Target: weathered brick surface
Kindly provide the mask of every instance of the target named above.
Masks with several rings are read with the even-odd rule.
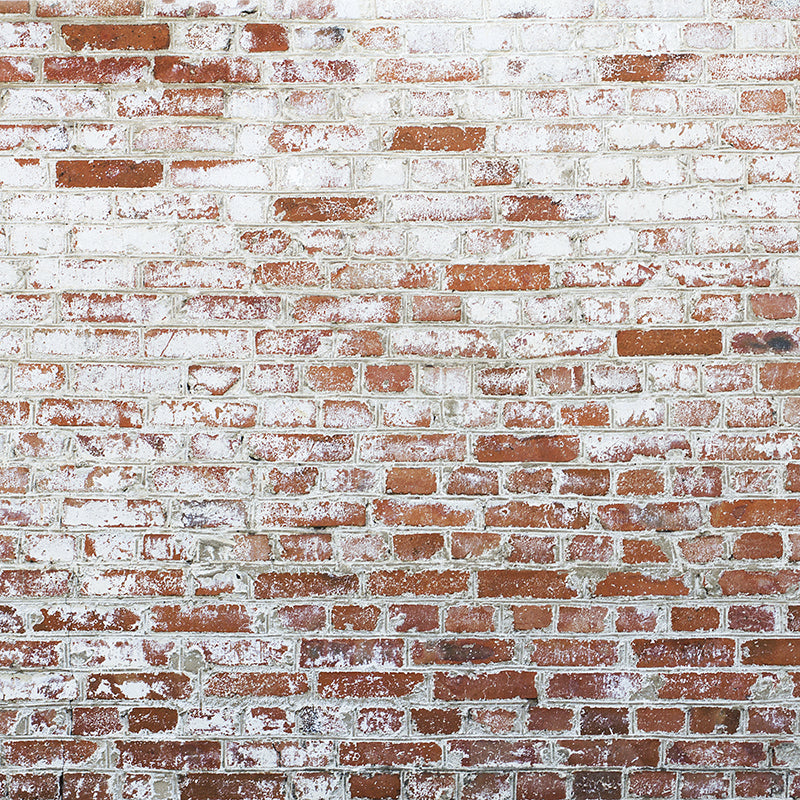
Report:
[[[588,800],[800,797],[800,123],[800,0],[0,0],[0,797],[9,800]]]

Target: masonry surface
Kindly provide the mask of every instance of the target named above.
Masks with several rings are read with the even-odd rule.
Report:
[[[583,800],[800,797],[800,255],[800,0],[0,0],[0,797],[10,800]]]

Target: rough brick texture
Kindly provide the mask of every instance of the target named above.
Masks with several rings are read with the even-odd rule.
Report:
[[[0,798],[7,800],[587,800],[800,797],[800,123],[800,0],[0,0]]]

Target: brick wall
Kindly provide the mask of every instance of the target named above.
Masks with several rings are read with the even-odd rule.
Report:
[[[513,800],[800,797],[800,532],[799,150],[800,0],[0,0],[0,386],[0,797],[18,800]]]

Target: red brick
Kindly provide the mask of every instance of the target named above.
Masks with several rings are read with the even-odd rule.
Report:
[[[538,695],[535,684],[535,673],[506,670],[504,671],[486,671],[481,675],[473,677],[450,674],[441,672],[434,674],[434,698],[446,701],[467,701],[518,699],[536,700]]]
[[[56,185],[67,188],[108,188],[112,187],[127,188],[139,188],[156,186],[161,182],[163,170],[162,162],[154,161],[95,160],[91,161],[57,161],[56,166]]]
[[[87,681],[87,699],[92,700],[132,699],[145,700],[176,700],[188,698],[192,694],[191,678],[181,673],[161,672],[163,673],[102,673],[89,675]]]
[[[472,59],[442,60],[438,63],[423,62],[397,58],[399,59],[379,59],[376,65],[376,79],[380,82],[398,83],[457,82],[477,81],[480,77],[480,70],[477,62]]]
[[[143,769],[170,770],[187,770],[197,769],[210,770],[219,769],[221,765],[221,751],[219,742],[185,741],[117,741],[116,746],[120,756],[122,766]]]
[[[119,97],[117,104],[117,113],[122,117],[136,118],[141,117],[162,116],[221,117],[224,109],[224,95],[222,89],[206,88],[196,88],[194,89],[167,89],[155,96],[144,96],[133,94]]]
[[[684,596],[688,594],[689,590],[682,580],[676,577],[656,578],[637,572],[617,572],[610,574],[598,583],[594,593],[598,596]]]
[[[456,709],[435,709],[413,708],[410,713],[416,732],[427,735],[433,735],[450,734],[458,732],[461,726],[461,713]]]
[[[758,331],[753,333],[748,332],[735,334],[732,338],[731,343],[732,350],[736,353],[769,353],[780,354],[797,351],[800,346],[798,336],[790,331]]]
[[[72,51],[79,51],[84,49],[113,50],[162,50],[168,48],[170,43],[169,25],[163,23],[149,24],[117,24],[65,24],[61,26],[61,32],[65,42]]]
[[[550,288],[550,271],[548,265],[496,265],[468,264],[466,265],[454,265],[446,267],[446,288],[455,291],[503,291],[536,290]]]
[[[381,608],[373,605],[367,606],[343,605],[333,607],[331,615],[333,628],[337,630],[368,631],[375,631],[381,614]]]
[[[601,80],[608,81],[644,82],[649,81],[661,82],[668,81],[686,81],[698,78],[702,67],[701,56],[694,54],[667,54],[651,55],[638,54],[634,55],[625,55],[603,56],[599,58],[598,63]]]
[[[682,667],[691,666],[700,667],[733,666],[734,661],[735,643],[733,639],[721,639],[707,638],[702,640],[686,639],[634,640],[631,645],[639,667]]]
[[[353,591],[358,584],[358,578],[354,575],[338,575],[312,572],[304,573],[275,573],[262,573],[255,580],[254,587],[255,597],[263,599],[268,599],[284,597],[292,597],[341,596]]]
[[[324,60],[320,59],[304,60],[285,59],[285,61],[272,63],[272,81],[279,83],[341,83],[354,81],[360,76],[359,65],[351,60]]]
[[[387,773],[371,775],[365,775],[354,773],[349,778],[349,790],[353,800],[397,800],[400,796],[401,785],[400,780],[400,775]]]
[[[287,51],[289,47],[288,32],[284,26],[271,23],[249,23],[243,26],[240,42],[241,48],[247,52],[264,52]]]
[[[2,57],[0,60],[0,80],[11,83],[16,82],[34,82],[36,79],[33,62],[30,59],[21,57]]]
[[[797,300],[795,296],[790,294],[765,294],[761,295],[753,295],[750,299],[750,304],[753,314],[759,318],[775,320],[778,319],[790,319],[796,316],[798,309]]]
[[[592,208],[592,198],[588,195],[574,195],[568,198],[563,198],[544,195],[514,196],[510,195],[502,198],[501,203],[501,210],[502,218],[508,222],[557,222],[595,218],[599,215]]]
[[[711,524],[715,527],[749,527],[773,525],[780,525],[789,526],[800,525],[800,501],[792,499],[772,500],[758,500],[720,501],[711,505]]]
[[[318,690],[321,696],[327,698],[394,698],[407,696],[418,689],[424,678],[422,673],[404,673],[395,671],[390,673],[345,672],[340,673],[320,672],[318,678]]]
[[[180,606],[156,606],[151,611],[151,630],[167,632],[192,631],[201,632],[246,632],[253,631],[253,620],[242,605],[220,604],[195,607],[191,609],[184,609]]]
[[[575,597],[577,593],[567,583],[568,574],[564,571],[536,570],[512,570],[499,569],[495,570],[483,570],[478,573],[478,597],[521,597],[519,596],[565,599]]]
[[[414,375],[411,367],[407,365],[370,365],[365,368],[364,378],[366,390],[374,392],[387,393],[402,392],[414,386]]]
[[[321,222],[340,221],[345,222],[369,219],[374,217],[377,212],[377,204],[375,200],[370,198],[338,197],[286,197],[275,200],[273,206],[276,219],[288,222]]]
[[[461,299],[457,297],[437,296],[414,296],[413,301],[413,310],[412,314],[414,322],[436,322],[461,321]]]
[[[374,571],[368,578],[367,583],[369,591],[376,596],[400,596],[409,594],[436,595],[446,596],[466,592],[469,573],[458,570],[433,570],[417,571],[395,570]]]
[[[281,800],[285,794],[285,778],[277,773],[261,773],[247,772],[232,774],[216,774],[195,772],[179,775],[180,800],[211,800],[215,797],[252,797],[261,800]]]
[[[474,160],[470,165],[470,178],[475,186],[503,186],[512,185],[519,172],[519,165],[514,161],[502,159]]]
[[[530,663],[538,666],[551,667],[563,667],[614,666],[618,661],[617,645],[611,641],[594,640],[590,641],[580,640],[560,639],[546,642],[532,642]]]
[[[586,507],[579,505],[573,506],[559,503],[541,504],[528,503],[521,501],[513,501],[500,505],[491,505],[487,507],[485,514],[485,521],[487,526],[496,527],[506,527],[568,529],[573,530],[587,527],[589,523],[589,513]]]
[[[509,435],[496,435],[494,436],[480,436],[476,439],[475,456],[479,462],[562,462],[574,460],[578,455],[580,440],[573,436],[539,436],[521,437]]]
[[[149,67],[149,62],[145,57],[131,56],[110,57],[101,59],[73,56],[49,57],[44,59],[44,74],[47,81],[68,84],[72,83],[85,84],[133,84],[143,80]]]
[[[486,128],[473,127],[437,126],[433,127],[411,126],[400,126],[393,131],[389,149],[405,151],[472,151],[482,149],[486,135]]]
[[[714,355],[722,352],[722,339],[720,330],[688,329],[656,329],[654,330],[627,330],[617,332],[617,350],[619,355],[625,357],[633,356],[694,355]]]
[[[499,491],[499,479],[496,472],[489,470],[483,470],[472,467],[457,467],[450,475],[447,485],[447,493],[454,495],[497,495]]]
[[[148,708],[132,708],[128,715],[128,724],[130,733],[159,733],[176,729],[178,722],[178,713],[176,709],[147,707]]]
[[[757,766],[765,760],[765,755],[762,744],[746,742],[691,742],[687,741],[673,744],[666,755],[669,763],[698,766],[721,767],[735,766],[752,767]]]
[[[214,697],[267,697],[274,696],[281,697],[302,695],[308,692],[309,686],[307,677],[302,674],[297,675],[289,673],[225,672],[217,672],[204,680],[204,690],[207,695]]]
[[[257,64],[243,57],[217,57],[201,59],[193,63],[184,57],[166,56],[155,56],[154,65],[154,79],[166,83],[248,83],[257,82],[259,77]]]

